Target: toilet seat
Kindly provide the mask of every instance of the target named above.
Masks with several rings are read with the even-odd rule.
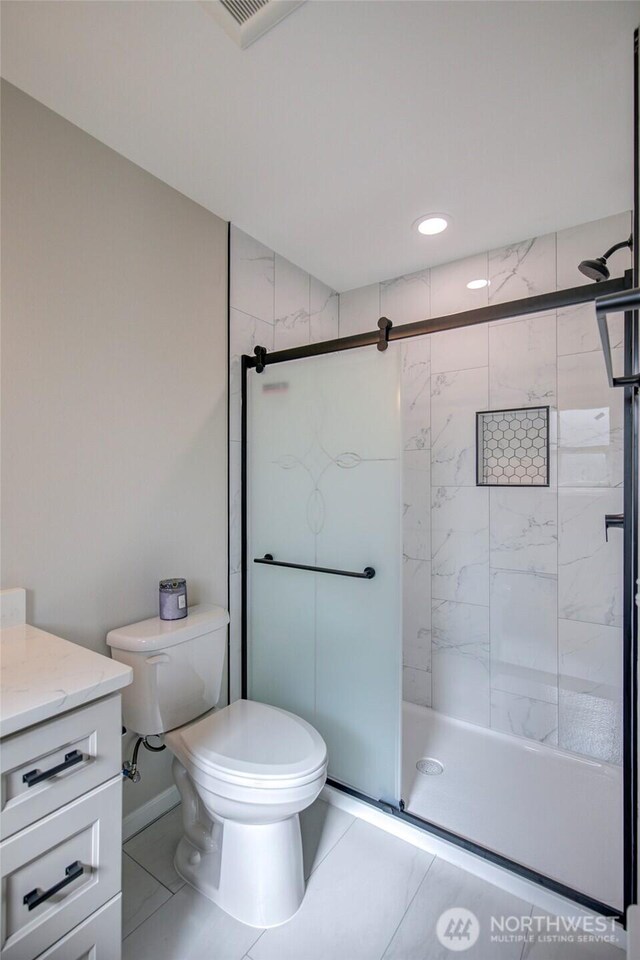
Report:
[[[239,700],[222,709],[215,711],[190,724],[172,731],[165,737],[168,747],[201,784],[209,779],[239,787],[258,788],[262,791],[295,788],[314,781],[324,773],[327,758],[325,743],[316,730],[302,718],[273,706],[249,700]]]

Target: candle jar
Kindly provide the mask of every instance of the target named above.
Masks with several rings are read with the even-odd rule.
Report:
[[[185,618],[188,612],[187,601],[187,589],[186,580],[181,578],[173,578],[159,581],[159,615],[161,620],[174,620]]]

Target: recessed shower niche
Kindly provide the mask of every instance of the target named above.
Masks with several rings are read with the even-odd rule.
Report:
[[[477,467],[476,480],[477,485],[492,486],[549,486],[549,406],[477,412],[476,418]]]

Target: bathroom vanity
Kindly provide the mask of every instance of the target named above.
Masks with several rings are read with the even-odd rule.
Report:
[[[25,623],[25,590],[1,591],[0,668],[0,772],[2,785],[0,827],[0,870],[3,906],[0,936],[0,960],[79,960],[88,956],[97,960],[117,960],[120,956],[121,904],[121,841],[122,803],[120,690],[131,682],[131,668]]]

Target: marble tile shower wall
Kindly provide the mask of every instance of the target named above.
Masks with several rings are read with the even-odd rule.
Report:
[[[607,387],[592,307],[583,307],[445,332],[391,346],[402,351],[404,458],[404,605],[403,670],[404,698],[471,722],[605,760],[620,761],[622,539],[615,531],[607,544],[603,534],[603,514],[622,510],[622,400]],[[240,696],[240,356],[259,344],[276,349],[372,330],[381,314],[400,324],[587,283],[576,267],[581,258],[596,256],[630,232],[630,215],[623,214],[337,295],[333,290],[237,229],[231,235],[230,342],[230,539],[231,699]],[[551,407],[551,482],[548,489],[488,489],[475,486],[475,413],[479,410],[540,405]],[[611,261],[612,275],[620,274],[631,264],[624,251]],[[465,283],[482,276],[492,280],[488,289],[469,291]],[[616,331],[616,359],[620,362],[621,330]]]
[[[603,515],[622,510],[622,402],[618,392],[608,390],[592,306],[588,305],[413,339],[399,346],[403,354],[404,499],[404,601],[403,674],[405,699],[480,725],[613,762],[620,760],[622,538],[604,539]],[[339,323],[340,337],[371,329],[378,314],[400,324],[588,283],[578,271],[577,263],[630,234],[630,215],[623,214],[341,294]],[[475,484],[475,411],[550,405],[551,471],[549,488],[483,489]],[[482,276],[491,279],[488,289],[469,291],[465,283]],[[618,276],[631,265],[624,254],[611,264]],[[617,327],[616,360],[620,363],[621,327]]]

